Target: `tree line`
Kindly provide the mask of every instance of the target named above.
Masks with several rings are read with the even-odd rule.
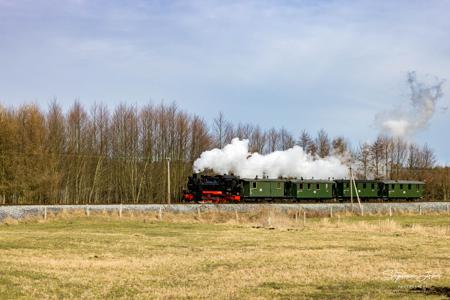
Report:
[[[323,128],[314,137],[304,130],[295,136],[286,129],[264,129],[248,123],[233,124],[225,119],[223,114],[219,113],[210,126],[201,117],[182,110],[175,104],[148,105],[141,107],[122,104],[111,111],[104,104],[95,104],[87,109],[76,101],[65,113],[57,102],[53,100],[45,111],[33,104],[14,108],[0,107],[0,204],[66,204],[111,203],[159,203],[167,200],[167,159],[170,159],[171,199],[176,200],[180,199],[188,175],[192,174],[192,164],[203,151],[216,147],[221,148],[236,137],[249,139],[250,151],[264,153],[288,149],[298,144],[314,157],[325,157],[331,155],[338,155],[349,163],[356,165],[358,178],[414,179],[427,181],[427,197],[448,199],[449,189],[448,167],[437,167],[434,151],[426,145],[422,146],[397,138],[380,136],[372,143],[364,143],[353,148],[345,137],[330,138]]]
[[[139,109],[134,106],[120,105],[111,112],[105,105],[93,105],[88,111],[77,101],[65,114],[57,103],[53,101],[45,113],[37,105],[26,105],[16,109],[0,108],[0,203],[9,204],[42,204],[53,203],[70,204],[93,203],[139,203],[160,202],[167,198],[167,177],[166,158],[171,160],[171,179],[172,187],[171,198],[176,199],[180,197],[186,178],[192,171],[192,162],[205,150],[211,146],[211,139],[206,122],[199,117],[182,111],[174,104],[147,105]]]

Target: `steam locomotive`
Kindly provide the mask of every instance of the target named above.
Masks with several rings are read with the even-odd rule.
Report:
[[[387,201],[404,200],[411,201],[423,198],[424,182],[403,180],[359,180],[351,181],[347,179],[334,180],[330,179],[325,180],[297,178],[281,178],[277,179],[261,178],[242,178],[232,175],[219,175],[211,176],[194,174],[188,178],[187,189],[183,194],[183,201],[194,203],[225,203],[248,202],[295,202],[306,201],[313,202],[336,201],[344,201],[354,197],[359,197],[362,201],[379,200]]]
[[[239,202],[241,199],[241,183],[239,177],[231,175],[225,175],[209,176],[203,175],[199,177],[197,174],[194,174],[188,178],[187,189],[183,196],[183,200],[190,202],[212,202],[216,203],[227,202]]]

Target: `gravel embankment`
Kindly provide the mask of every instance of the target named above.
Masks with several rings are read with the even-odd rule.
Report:
[[[105,211],[111,213],[126,213],[131,211],[136,212],[173,212],[180,213],[199,212],[228,211],[247,212],[256,211],[264,209],[274,209],[282,211],[299,210],[314,214],[325,214],[352,211],[352,205],[348,203],[300,204],[292,203],[287,204],[188,204],[178,204],[174,205],[154,204],[130,205],[126,204],[122,205],[59,205],[37,206],[0,206],[0,222],[7,218],[20,219],[30,216],[40,216],[44,217],[45,213],[59,213],[63,211],[83,211],[87,214],[91,212],[100,212]],[[421,213],[424,214],[432,212],[445,212],[450,213],[450,202],[419,202],[415,203],[362,203],[363,213],[383,213],[387,214],[391,211],[394,215],[397,212]],[[358,203],[353,203],[353,211],[360,213],[360,208]]]

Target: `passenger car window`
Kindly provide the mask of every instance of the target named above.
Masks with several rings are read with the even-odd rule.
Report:
[[[320,184],[316,184],[316,189],[319,190],[320,190]]]
[[[408,188],[410,191],[412,187],[411,184],[408,184]]]
[[[303,183],[300,183],[299,185],[299,189],[303,189]]]
[[[393,189],[395,189],[395,184],[392,184],[391,187]]]
[[[403,189],[403,184],[400,184],[400,189]]]
[[[366,183],[363,183],[363,188],[366,189]]]
[[[373,189],[375,189],[375,184],[373,182],[371,185],[372,190]]]
[[[311,188],[311,184],[309,182],[307,185],[307,189],[309,190]]]
[[[256,188],[256,182],[253,182],[253,188]]]

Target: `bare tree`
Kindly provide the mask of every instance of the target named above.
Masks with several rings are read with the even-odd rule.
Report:
[[[229,122],[227,122],[225,126],[225,144],[230,144],[232,140],[235,136],[234,128],[232,124]]]
[[[315,157],[318,153],[318,151],[317,144],[315,142],[311,142],[313,143],[310,143],[307,149],[307,153]]]
[[[426,144],[421,148],[420,155],[421,167],[426,169],[434,167],[434,166],[436,162],[436,158],[433,150]]]
[[[347,153],[349,147],[347,142],[344,137],[337,137],[333,139],[331,143],[333,151],[333,154],[336,155],[342,156],[346,153]]]
[[[253,131],[252,134],[250,141],[250,151],[253,152],[264,153],[264,150],[266,142],[266,134],[261,130],[259,126],[256,126]]]
[[[370,169],[370,146],[368,143],[364,143],[359,146],[359,150],[357,154],[357,160],[360,166],[359,169],[362,174],[364,179],[367,179],[369,175]]]
[[[384,156],[383,160],[384,164],[384,177],[387,179],[391,179],[391,175],[390,177],[391,172],[390,167],[390,163],[389,158],[392,156],[393,142],[392,138],[386,137],[388,136],[383,136],[383,150]]]
[[[329,156],[330,154],[330,141],[328,135],[324,129],[320,129],[322,130],[319,130],[316,140],[316,144],[317,150],[318,155],[323,158]]]
[[[231,141],[234,137],[233,125],[225,119],[223,112],[219,112],[219,114],[213,121],[213,132],[214,146],[219,148],[223,148],[227,144],[231,143]],[[239,127],[239,134],[243,139],[248,133],[245,131],[249,128]]]
[[[393,140],[392,147],[391,157],[390,161],[391,167],[391,172],[394,172],[393,177],[394,175],[395,179],[399,179],[400,177],[400,172],[404,166],[405,160],[407,156],[407,149],[408,145],[406,141],[399,137],[398,137]]]
[[[299,138],[298,145],[303,148],[304,151],[308,151],[307,150],[313,142],[311,137],[308,132],[304,129],[301,133]]]
[[[267,140],[268,148],[267,146],[268,152],[273,152],[277,150],[278,150],[278,148],[280,137],[278,132],[275,128],[272,128],[268,131],[267,136]]]
[[[196,116],[192,120],[191,124],[190,153],[189,157],[191,162],[192,162],[200,156],[203,151],[207,150],[211,146],[212,142],[208,132],[206,124],[204,120]]]
[[[246,123],[247,124],[239,123],[236,129],[236,136],[240,139],[250,139],[254,129],[253,126],[253,125]]]
[[[383,164],[382,163],[384,156],[384,140],[382,136],[379,136],[370,147],[371,171],[372,170],[374,174],[374,175],[377,179],[381,177]]]
[[[219,148],[223,148],[225,141],[226,120],[225,120],[223,112],[219,112],[218,116],[213,120],[213,124],[214,138],[215,146]]]
[[[65,151],[66,134],[65,129],[65,119],[61,108],[57,103],[55,98],[50,105],[46,118],[46,123],[47,127],[46,134],[46,140],[45,144],[47,153],[49,153],[48,160],[48,168],[51,174],[49,180],[49,186],[50,190],[49,200],[55,204],[62,196],[62,190],[60,189],[63,178],[64,171],[63,170],[63,163],[61,156]]]
[[[281,150],[286,150],[291,148],[295,145],[295,141],[292,135],[289,131],[284,128],[282,128],[279,133]]]
[[[407,167],[411,170],[417,169],[419,166],[419,162],[420,150],[417,146],[416,144],[412,143],[410,144],[409,145],[408,152]]]

